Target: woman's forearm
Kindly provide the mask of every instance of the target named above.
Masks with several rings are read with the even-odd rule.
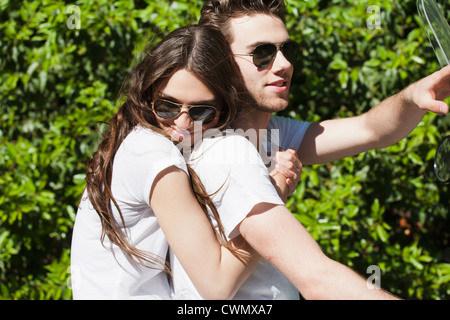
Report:
[[[160,175],[156,180],[154,188],[150,197],[150,203],[169,244],[200,295],[206,299],[224,299],[232,297],[241,284],[251,272],[252,264],[252,259],[247,257],[243,259],[236,256],[229,250],[221,245],[217,239],[215,233],[206,216],[199,205],[190,186],[189,178],[184,171],[174,168],[169,168]],[[236,240],[232,243],[246,256],[250,256],[250,247],[243,241]],[[174,194],[174,186],[176,186],[176,194]]]

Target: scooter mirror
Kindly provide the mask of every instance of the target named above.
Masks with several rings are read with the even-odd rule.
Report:
[[[445,183],[450,183],[450,136],[446,136],[439,144],[436,153],[434,165],[434,169],[436,177],[440,182]]]

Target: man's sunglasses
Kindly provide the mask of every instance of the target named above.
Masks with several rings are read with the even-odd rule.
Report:
[[[252,54],[234,54],[240,56],[252,56],[254,65],[260,68],[265,68],[272,63],[275,58],[279,49],[283,53],[284,57],[292,64],[298,59],[299,53],[299,45],[294,41],[290,40],[278,46],[274,44],[270,43],[260,45],[256,46]]]
[[[169,119],[176,118],[181,112],[181,108],[185,105],[177,103],[162,99],[156,99],[152,104],[152,108],[157,116],[164,119]],[[188,113],[191,119],[195,121],[202,121],[203,124],[207,124],[214,120],[217,114],[217,110],[214,106],[202,105],[192,105],[194,106],[187,105],[188,109]]]

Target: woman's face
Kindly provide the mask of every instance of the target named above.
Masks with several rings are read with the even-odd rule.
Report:
[[[159,127],[171,136],[173,141],[192,146],[197,140],[202,138],[204,132],[217,124],[219,117],[219,109],[216,98],[212,91],[207,87],[194,75],[184,69],[182,69],[173,74],[173,75],[164,87],[158,92],[154,98],[153,113],[154,111]],[[181,106],[181,110],[172,105],[174,111],[180,110],[179,114],[174,113],[174,117],[169,119],[165,119],[155,111],[158,110],[157,104],[160,99],[165,100],[159,108],[161,109],[170,107],[170,101]],[[194,126],[194,121],[188,112],[192,107],[191,114],[196,115],[209,115],[208,119],[200,124],[197,120]],[[209,108],[199,108],[199,106],[211,106],[216,108],[217,112],[213,109]]]

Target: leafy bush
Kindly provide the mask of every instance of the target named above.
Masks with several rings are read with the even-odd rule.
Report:
[[[449,123],[444,117],[428,114],[410,136],[397,144],[382,150],[375,150],[323,166],[304,167],[301,184],[289,202],[289,207],[331,257],[351,266],[364,275],[370,265],[377,265],[382,273],[380,286],[405,298],[442,299],[449,297],[450,267],[448,253],[450,224],[448,210],[450,203],[448,186],[439,185],[433,177],[433,160],[437,143],[449,130]],[[301,41],[303,55],[295,77],[291,109],[286,111],[287,115],[311,121],[355,115],[368,110],[387,97],[396,93],[409,84],[437,70],[438,65],[416,13],[415,1],[372,1],[368,4],[380,7],[379,28],[373,27],[375,13],[369,9],[366,1],[289,1],[291,14],[289,26],[294,37]],[[450,7],[447,3],[445,12],[449,12]]]
[[[164,35],[176,28],[198,20],[202,1],[130,1],[82,0],[70,2],[38,0],[20,2],[0,0],[0,107],[0,189],[0,299],[70,299],[70,240],[78,200],[84,187],[85,162],[95,148],[99,137],[95,122],[106,120],[114,113],[118,92],[132,64],[147,43],[155,43]],[[373,151],[326,165],[305,167],[300,185],[288,203],[289,208],[308,229],[329,256],[351,266],[365,276],[369,265],[377,265],[382,271],[381,286],[405,298],[444,299],[449,297],[450,268],[448,255],[449,227],[449,188],[435,183],[432,172],[435,145],[450,128],[444,117],[428,114],[408,138],[389,148]],[[302,56],[295,73],[291,107],[283,114],[308,121],[356,115],[367,110],[412,82],[438,69],[438,65],[418,19],[414,0],[396,1],[374,1],[369,4],[380,8],[380,29],[367,28],[374,16],[366,11],[369,5],[366,1],[311,1],[289,0],[287,23],[293,38],[301,42]],[[444,9],[449,12],[450,6],[446,4]]]

